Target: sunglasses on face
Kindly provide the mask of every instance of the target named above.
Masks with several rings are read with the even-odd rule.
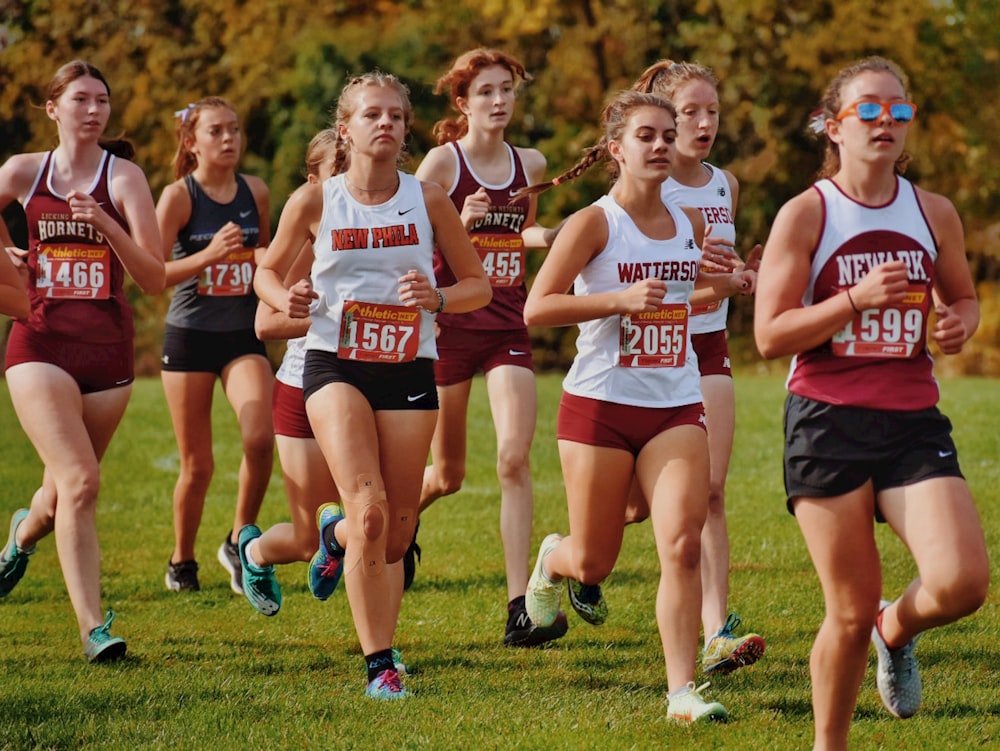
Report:
[[[896,123],[907,124],[914,120],[917,109],[915,104],[908,102],[885,102],[866,100],[853,103],[839,113],[836,120],[841,121],[849,115],[856,115],[860,121],[867,123],[873,123],[881,119],[884,114],[888,113],[889,117]]]

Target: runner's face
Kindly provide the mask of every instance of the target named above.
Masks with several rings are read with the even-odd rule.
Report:
[[[352,151],[380,156],[390,155],[394,158],[399,152],[406,134],[406,115],[402,101],[396,91],[390,87],[366,86],[358,93],[355,110],[344,128],[351,144]]]
[[[189,150],[198,158],[199,164],[208,164],[234,167],[239,158],[242,144],[242,132],[235,112],[225,107],[202,107],[198,114],[198,120],[194,132],[194,138]]]
[[[679,88],[673,101],[678,113],[677,124],[677,149],[680,156],[702,161],[707,158],[717,136],[719,124],[719,101],[717,91],[713,85],[701,79],[693,79]]]
[[[883,161],[893,165],[902,154],[909,125],[894,121],[888,112],[883,111],[882,116],[874,122],[864,122],[855,116],[848,116],[839,121],[827,120],[830,137],[838,144],[842,160],[856,158],[866,162]],[[900,81],[892,73],[881,71],[866,71],[847,82],[841,90],[841,102],[846,106],[862,100],[892,103],[906,101],[906,92]]]
[[[467,97],[457,99],[459,108],[468,117],[470,128],[493,129],[503,130],[509,123],[512,117],[515,100],[515,91],[512,73],[505,66],[495,65],[481,70],[470,84]]]
[[[70,83],[56,101],[47,102],[46,111],[62,128],[96,140],[104,131],[110,116],[110,98],[106,85],[96,78],[85,76],[76,79]]]
[[[676,155],[677,128],[673,118],[668,111],[660,107],[652,106],[644,106],[638,108],[629,116],[620,138],[609,144],[612,155],[620,163],[622,174],[628,173],[638,178],[656,179],[661,182],[668,177]]]

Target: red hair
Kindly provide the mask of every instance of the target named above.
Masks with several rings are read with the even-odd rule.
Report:
[[[439,145],[457,140],[468,132],[468,122],[466,117],[459,109],[457,100],[468,96],[471,84],[481,71],[489,67],[498,66],[506,68],[514,79],[515,87],[521,82],[533,80],[520,61],[508,54],[494,49],[478,48],[461,54],[453,63],[449,71],[435,82],[434,94],[439,94],[447,90],[454,109],[459,112],[459,117],[442,119],[434,125],[433,131]]]

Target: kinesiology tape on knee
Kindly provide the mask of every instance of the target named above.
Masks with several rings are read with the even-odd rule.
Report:
[[[353,494],[344,497],[344,503],[351,511],[347,516],[352,519],[352,527],[360,532],[361,545],[348,543],[344,561],[344,570],[345,574],[360,565],[366,576],[376,576],[384,571],[386,560],[386,546],[389,522],[387,497],[374,475],[360,474],[357,479],[357,491]],[[359,538],[356,534],[352,543]]]

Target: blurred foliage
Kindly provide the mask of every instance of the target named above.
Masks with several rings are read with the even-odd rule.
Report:
[[[827,83],[841,66],[870,53],[894,58],[910,76],[912,96],[921,111],[907,143],[914,158],[907,176],[952,198],[964,218],[972,266],[982,293],[992,295],[1000,261],[1000,135],[996,89],[1000,74],[1000,0],[754,0],[449,0],[336,0],[320,3],[299,0],[0,0],[0,138],[4,158],[16,152],[51,148],[56,133],[41,108],[45,87],[59,64],[79,56],[101,67],[114,89],[111,134],[122,132],[133,140],[156,197],[171,178],[175,142],[173,112],[206,95],[221,95],[231,101],[243,119],[247,148],[241,169],[262,176],[271,187],[275,223],[285,198],[302,179],[304,149],[313,134],[326,125],[345,77],[378,67],[398,74],[410,87],[417,119],[408,145],[415,162],[433,145],[431,127],[448,112],[447,98],[433,95],[433,84],[459,52],[478,45],[499,47],[521,58],[535,79],[521,91],[519,115],[508,133],[514,143],[537,146],[548,157],[551,175],[570,167],[598,137],[597,119],[604,100],[657,59],[692,60],[711,66],[720,78],[723,119],[712,161],[730,168],[742,183],[738,219],[741,250],[764,241],[778,206],[808,185],[821,161],[821,145],[804,126]],[[553,225],[606,189],[603,171],[594,169],[582,179],[542,195],[539,221]],[[136,294],[141,362],[154,369],[166,296],[151,301]],[[572,348],[573,331],[535,331],[540,365],[561,365]],[[976,347],[991,353],[1000,347],[996,306],[984,302],[984,323]],[[742,301],[734,307],[732,334],[749,338],[752,306]],[[996,354],[968,357],[968,370],[999,372]]]

